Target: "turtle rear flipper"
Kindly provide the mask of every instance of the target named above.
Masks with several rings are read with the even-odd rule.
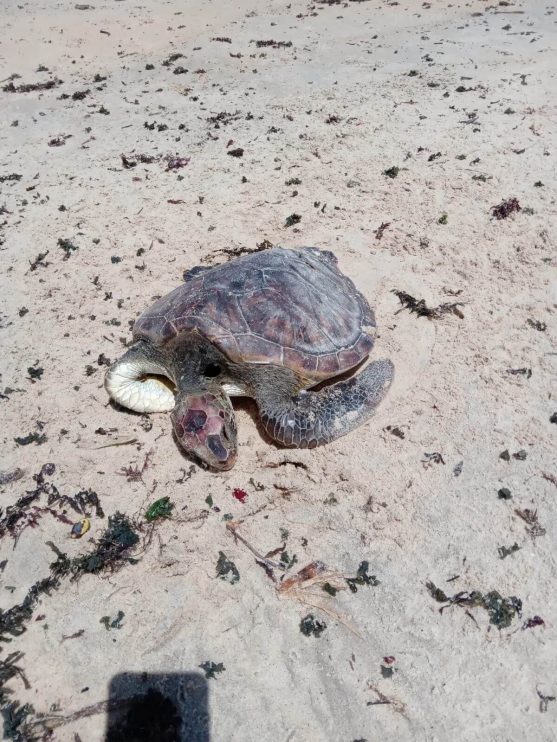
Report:
[[[371,363],[357,376],[317,391],[301,391],[293,397],[282,401],[273,395],[269,401],[260,397],[257,399],[264,428],[271,438],[284,445],[305,448],[312,448],[329,442],[348,433],[371,417],[388,390],[394,376],[394,366],[390,360],[382,359]]]

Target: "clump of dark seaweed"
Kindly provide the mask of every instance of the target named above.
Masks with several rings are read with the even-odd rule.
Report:
[[[306,636],[313,636],[317,638],[324,632],[327,627],[326,623],[315,618],[313,614],[309,614],[303,618],[300,623],[300,632]]]
[[[501,220],[507,218],[511,213],[521,211],[521,206],[516,198],[509,198],[511,199],[504,200],[499,204],[493,207],[492,208],[492,214],[496,219]]]
[[[347,578],[346,581],[351,592],[356,593],[359,586],[367,585],[368,586],[376,586],[380,584],[375,575],[368,575],[369,566],[369,562],[365,561],[362,561],[359,566],[355,578]]]
[[[94,551],[88,554],[84,554],[74,558],[69,562],[68,570],[72,575],[72,580],[78,579],[83,573],[98,573],[106,569],[116,573],[125,563],[135,564],[137,560],[133,559],[130,555],[132,548],[140,541],[135,526],[125,514],[117,512],[113,515],[109,516],[107,529],[101,534]]]
[[[24,93],[36,91],[42,91],[51,89],[60,85],[63,81],[59,79],[55,78],[45,82],[28,84],[21,84],[16,87],[12,81],[2,88],[3,92],[18,93]]]
[[[216,573],[219,578],[232,584],[234,584],[238,582],[240,578],[239,572],[234,562],[227,558],[226,554],[220,550],[216,568]]]
[[[463,591],[449,597],[439,588],[429,581],[426,586],[432,598],[447,605],[440,607],[440,612],[452,605],[468,608],[481,607],[488,612],[490,623],[496,626],[499,630],[509,627],[515,617],[521,617],[522,601],[515,596],[503,597],[498,591],[492,590],[484,595],[478,591]]]
[[[463,306],[462,302],[450,303],[444,303],[432,308],[428,307],[424,299],[418,300],[406,292],[393,289],[392,292],[396,295],[403,306],[399,311],[406,309],[412,313],[416,313],[419,316],[426,317],[429,319],[437,319],[448,313],[454,314],[461,319],[465,318],[459,307]]]

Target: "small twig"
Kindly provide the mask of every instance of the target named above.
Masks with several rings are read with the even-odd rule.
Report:
[[[248,549],[256,558],[260,562],[272,569],[278,569],[285,572],[287,568],[285,565],[273,561],[267,558],[260,553],[253,547],[249,543],[246,539],[237,532],[237,529],[242,521],[229,521],[226,525],[226,529],[232,534],[235,540],[238,540],[245,545]]]

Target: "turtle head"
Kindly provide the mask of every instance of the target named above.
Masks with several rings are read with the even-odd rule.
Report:
[[[214,392],[204,391],[197,393],[182,392],[178,394],[175,407],[171,415],[175,433],[181,445],[189,455],[193,455],[212,469],[221,470],[231,469],[235,465],[237,454],[237,436],[234,412],[228,396],[224,392],[215,390]]]

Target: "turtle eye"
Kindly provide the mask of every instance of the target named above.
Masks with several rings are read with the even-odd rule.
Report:
[[[209,363],[202,372],[205,377],[213,378],[217,376],[221,373],[221,368],[218,364],[214,363]]]

